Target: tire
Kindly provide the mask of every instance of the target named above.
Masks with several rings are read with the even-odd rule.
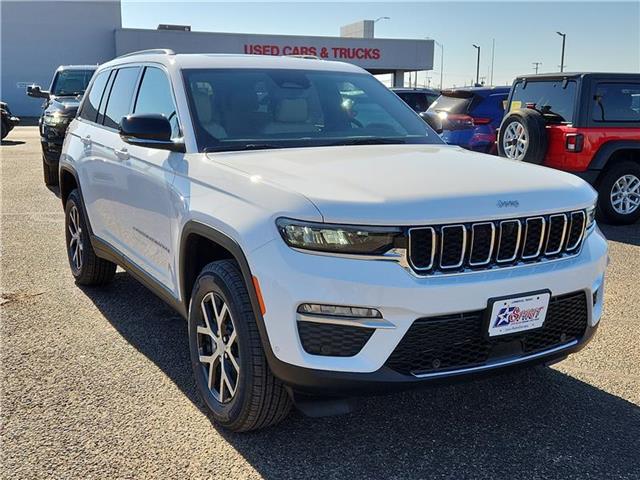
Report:
[[[198,390],[216,422],[224,428],[238,432],[260,429],[277,424],[287,416],[291,407],[291,400],[283,385],[271,372],[266,360],[252,307],[244,280],[236,263],[230,260],[221,260],[206,265],[196,280],[193,289],[189,308],[188,325],[192,366]],[[209,377],[213,367],[213,390],[209,385]],[[223,371],[227,373],[228,385],[221,380]],[[201,355],[211,361],[201,363]],[[217,329],[216,310],[221,328]],[[216,351],[226,353],[216,356]],[[204,309],[209,320],[205,321]],[[227,306],[226,313],[223,305]]]
[[[54,167],[49,165],[45,160],[43,155],[42,161],[43,165],[44,181],[45,185],[50,186],[57,186],[59,183],[58,173],[58,169]]]
[[[498,140],[498,149],[499,155],[503,157],[535,164],[542,164],[548,149],[548,138],[546,130],[546,123],[542,114],[535,110],[531,109],[521,109],[508,114],[502,122],[500,128]]]
[[[2,120],[1,121],[0,128],[1,140],[5,140],[3,139],[8,135],[9,131],[8,125],[6,123],[4,119]]]
[[[604,172],[598,183],[598,191],[599,195],[598,206],[598,212],[599,216],[604,222],[613,224],[624,225],[632,224],[640,219],[640,164],[632,161],[624,161],[613,165]],[[614,189],[618,192],[623,192],[627,183],[627,190],[626,205],[624,196],[614,195]],[[622,202],[616,204],[614,201],[622,198]],[[628,212],[624,213],[625,206],[630,207]],[[638,205],[633,206],[633,202],[639,202]]]
[[[91,244],[88,232],[86,218],[78,190],[73,190],[70,194],[65,205],[65,222],[66,244],[70,268],[77,284],[86,286],[105,285],[113,279],[117,266],[113,263],[97,256]]]

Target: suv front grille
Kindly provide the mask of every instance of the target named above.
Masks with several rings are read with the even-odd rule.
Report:
[[[421,275],[436,273],[450,273],[468,270],[488,269],[575,255],[579,252],[584,236],[586,221],[585,211],[504,220],[410,228],[408,232],[409,236],[409,262],[413,270]]]
[[[586,330],[588,315],[586,295],[584,291],[551,298],[546,319],[542,328],[503,337],[486,337],[485,310],[436,317],[422,318],[414,322],[387,361],[385,365],[402,374],[424,374],[482,366],[492,359],[508,357],[515,358],[533,354],[567,344],[574,340],[582,338]]]

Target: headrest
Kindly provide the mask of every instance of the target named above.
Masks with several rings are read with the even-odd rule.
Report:
[[[286,123],[300,123],[305,122],[308,118],[309,112],[307,99],[302,98],[298,98],[294,99],[283,99],[277,104],[275,114],[275,121]]]
[[[195,104],[197,115],[200,121],[200,123],[205,124],[210,123],[212,119],[212,108],[210,98],[208,92],[202,89],[196,88],[193,92],[193,99]]]

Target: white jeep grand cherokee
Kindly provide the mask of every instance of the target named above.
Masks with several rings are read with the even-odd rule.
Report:
[[[607,244],[592,218],[596,192],[578,177],[537,166],[474,153],[446,145],[406,104],[365,71],[348,64],[296,58],[214,55],[181,55],[158,50],[125,55],[99,67],[64,143],[60,167],[61,195],[66,215],[66,240],[71,270],[79,285],[104,284],[113,278],[117,263],[187,318],[192,365],[197,385],[218,423],[235,431],[250,430],[274,424],[285,417],[293,400],[309,408],[309,398],[338,398],[518,366],[555,362],[582,348],[591,338],[601,317]]]

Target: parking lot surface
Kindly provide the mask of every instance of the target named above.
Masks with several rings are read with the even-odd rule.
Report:
[[[433,478],[523,479],[536,478],[640,478],[640,225],[603,228],[611,246],[604,318],[593,342],[583,351],[552,368],[539,368],[476,381],[364,399],[349,416],[313,419],[294,412],[281,426],[250,434],[230,434],[213,426],[196,392],[189,363],[186,322],[122,270],[111,285],[101,289],[76,287],[69,270],[64,244],[63,212],[56,191],[44,187],[37,127],[17,127],[2,144],[1,341],[1,478],[263,478],[384,479]]]

